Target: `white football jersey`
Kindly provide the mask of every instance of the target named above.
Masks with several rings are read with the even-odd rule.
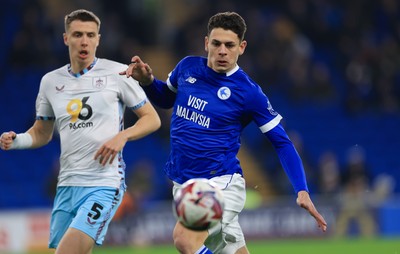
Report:
[[[94,66],[84,74],[76,77],[69,73],[67,65],[48,73],[42,78],[36,104],[36,119],[43,120],[55,120],[61,143],[60,170],[58,180],[58,186],[102,186],[119,187],[124,184],[125,172],[125,165],[122,158],[122,150],[112,163],[102,166],[94,157],[99,148],[123,129],[123,115],[125,107],[135,109],[144,105],[147,101],[146,95],[136,80],[118,74],[129,66],[105,59],[98,59]]]

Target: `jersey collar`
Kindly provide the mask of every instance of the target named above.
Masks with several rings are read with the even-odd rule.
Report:
[[[74,73],[72,70],[71,64],[68,64],[68,72],[73,76],[78,78],[79,77],[83,75],[93,68],[93,67],[96,63],[97,62],[97,58],[95,58],[93,62],[86,68],[85,68],[79,72],[78,73]]]
[[[226,76],[230,76],[236,72],[239,68],[239,67],[237,64],[233,69],[226,73]]]
[[[240,67],[236,64],[236,66],[231,70],[225,73],[220,73],[215,71],[211,68],[207,66],[206,66],[210,73],[214,73],[211,75],[224,76],[228,77],[232,75],[237,71],[238,71]]]

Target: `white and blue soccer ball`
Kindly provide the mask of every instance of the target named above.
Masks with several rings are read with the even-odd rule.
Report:
[[[173,211],[175,216],[180,223],[187,228],[192,230],[199,231],[206,230],[218,224],[222,219],[224,204],[223,192],[210,180],[201,178],[197,178],[189,180],[183,184],[181,190],[180,188],[174,198],[173,205]]]

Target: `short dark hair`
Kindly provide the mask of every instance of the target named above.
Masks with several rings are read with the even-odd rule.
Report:
[[[72,21],[78,20],[86,22],[94,22],[96,23],[98,27],[98,31],[100,30],[100,26],[101,22],[99,18],[92,12],[87,10],[82,9],[76,10],[65,16],[65,23],[64,21],[65,27],[65,31],[67,31]]]
[[[237,34],[241,42],[242,41],[244,40],[244,36],[247,29],[247,26],[244,19],[237,13],[235,12],[221,12],[223,13],[218,13],[213,16],[209,19],[208,26],[208,35],[210,35],[211,31],[216,28],[222,28],[225,30],[230,30]]]

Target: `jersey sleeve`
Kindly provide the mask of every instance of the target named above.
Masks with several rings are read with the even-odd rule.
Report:
[[[153,82],[151,85],[143,87],[143,88],[150,99],[154,104],[161,108],[168,109],[174,105],[178,88],[178,82],[181,70],[188,61],[188,56],[180,61],[172,71],[168,74],[168,78],[165,82],[154,78]]]
[[[246,109],[251,118],[256,124],[263,134],[269,131],[279,124],[282,118],[280,114],[274,110],[267,96],[263,92],[259,86],[254,85],[246,92],[248,93],[245,97],[247,100],[245,104]]]
[[[176,90],[174,91],[171,90],[166,82],[154,78],[153,82],[151,85],[142,87],[152,102],[156,105],[161,108],[168,109],[172,107],[173,107],[176,97]]]
[[[178,84],[179,78],[181,75],[182,69],[186,69],[185,68],[184,66],[191,62],[189,57],[186,57],[182,59],[168,75],[168,77],[166,83],[170,91],[176,93],[178,89]]]
[[[246,103],[253,119],[261,131],[271,142],[277,153],[282,166],[292,185],[296,193],[302,190],[308,191],[305,173],[301,158],[300,157],[292,142],[289,138],[284,129],[280,123],[282,116],[274,110],[267,96],[264,94],[259,86],[254,86],[250,93],[246,98],[253,98],[253,100]]]
[[[292,185],[296,193],[303,190],[309,191],[307,186],[306,177],[302,161],[296,149],[281,124],[279,124],[271,130],[265,134],[272,144],[277,152],[279,158],[282,166]]]
[[[48,99],[46,92],[46,86],[48,81],[48,77],[44,76],[41,81],[39,91],[36,100],[36,120],[55,120],[55,115],[53,109],[49,100]]]
[[[147,99],[147,97],[144,91],[137,81],[131,78],[125,78],[122,76],[118,76],[119,80],[119,96],[122,102],[129,108],[133,110],[137,109],[141,107],[146,103]]]

